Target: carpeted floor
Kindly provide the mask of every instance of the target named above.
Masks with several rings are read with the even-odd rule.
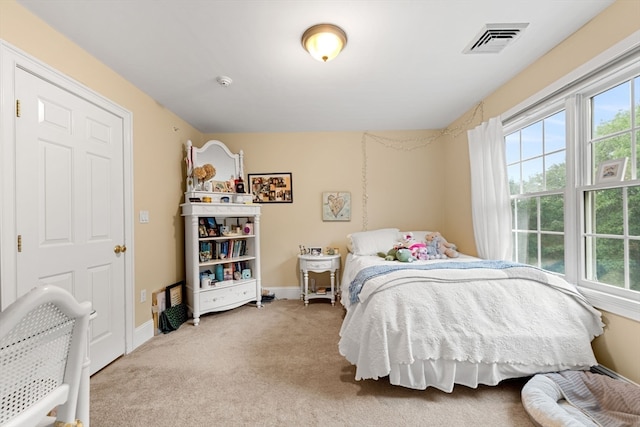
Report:
[[[386,379],[375,381],[354,381],[355,369],[338,352],[339,330],[343,315],[343,307],[316,300],[307,307],[299,300],[276,300],[259,309],[248,305],[231,311],[204,315],[198,328],[188,322],[172,333],[156,337],[97,373],[91,379],[91,427],[180,426],[532,426],[520,401],[520,391],[526,380],[509,381],[494,387],[481,386],[477,390],[458,385],[451,394],[433,389],[418,391],[390,385]]]

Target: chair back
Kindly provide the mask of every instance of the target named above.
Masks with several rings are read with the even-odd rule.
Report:
[[[90,302],[78,303],[72,295],[62,288],[50,285],[45,285],[34,288],[0,313],[0,427],[36,425],[56,408],[56,420],[65,423],[75,423],[82,367],[86,353],[87,332],[91,307]]]

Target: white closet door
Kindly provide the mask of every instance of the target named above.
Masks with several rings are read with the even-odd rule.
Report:
[[[73,94],[19,68],[16,72],[16,95],[20,102],[20,117],[16,118],[16,216],[17,234],[21,236],[22,249],[17,255],[17,271],[18,295],[22,295],[35,285],[43,283],[55,284],[68,290],[80,301],[91,301],[97,314],[90,326],[90,344],[91,374],[102,368],[125,352],[125,262],[123,254],[114,252],[115,247],[124,245],[123,124],[120,118]]]

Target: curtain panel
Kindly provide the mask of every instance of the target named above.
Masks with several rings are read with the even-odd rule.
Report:
[[[489,259],[512,260],[511,222],[512,218],[511,212],[503,130],[502,124],[499,118],[492,118],[487,122],[483,123],[468,132],[468,138],[471,176],[472,208],[472,215],[475,241],[478,254],[481,258]]]

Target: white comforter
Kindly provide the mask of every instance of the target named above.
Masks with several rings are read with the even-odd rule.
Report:
[[[454,383],[494,384],[505,378],[569,369],[586,369],[596,364],[590,343],[593,338],[603,332],[600,313],[588,304],[575,288],[558,276],[535,270],[537,276],[546,284],[530,279],[514,278],[512,273],[504,270],[473,269],[400,270],[376,276],[365,283],[356,302],[349,303],[349,286],[362,268],[372,265],[390,263],[374,256],[366,257],[349,255],[343,276],[342,302],[348,310],[341,329],[339,350],[356,368],[356,380],[389,376],[392,383],[414,388],[422,388],[432,385],[450,392]],[[447,380],[421,377],[438,375],[439,363],[453,371]],[[468,381],[454,371],[461,367],[474,369],[476,378]],[[478,261],[470,256],[458,259],[426,261],[422,263]],[[487,376],[477,369],[491,371]]]

